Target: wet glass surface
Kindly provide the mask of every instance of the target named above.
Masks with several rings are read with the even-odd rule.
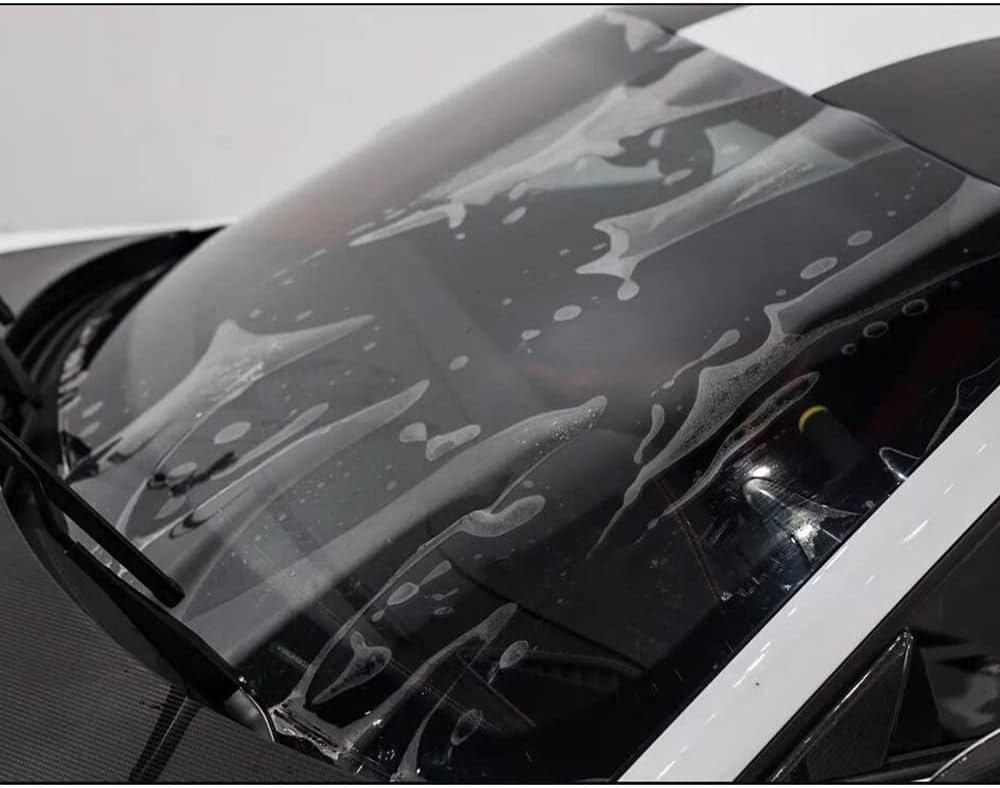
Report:
[[[1000,377],[996,254],[1000,192],[896,140],[861,117],[835,110],[635,19],[597,19],[480,86],[397,129],[281,202],[213,238],[169,274],[106,338],[93,327],[65,357],[61,416],[67,478],[188,591],[177,614],[244,670],[286,741],[358,770],[405,779],[566,780],[612,776],[675,716],[744,643],[992,388]]]

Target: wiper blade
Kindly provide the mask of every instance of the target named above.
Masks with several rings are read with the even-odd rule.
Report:
[[[12,395],[20,401],[27,401],[36,406],[40,404],[41,398],[40,393],[18,359],[4,341],[0,338],[0,392],[10,397]],[[8,325],[14,321],[15,317],[13,312],[7,303],[0,296],[0,325]]]
[[[7,465],[21,472],[31,489],[41,522],[71,560],[84,571],[122,611],[154,648],[180,673],[182,680],[225,715],[273,741],[274,733],[267,716],[247,688],[243,677],[195,632],[133,587],[70,536],[55,514],[56,508],[75,523],[166,607],[174,607],[185,597],[183,588],[136,547],[130,540],[80,496],[4,424],[0,421],[0,465]],[[42,400],[37,387],[16,356],[0,337],[0,394],[39,406]],[[16,316],[0,296],[0,324],[10,324]]]
[[[46,508],[52,504],[71,520],[149,591],[155,598],[168,607],[175,607],[185,596],[183,588],[134,545],[131,541],[78,494],[4,425],[0,423],[0,463],[14,466],[26,472],[35,490],[35,497],[47,527],[53,528],[54,519]]]
[[[193,630],[123,580],[75,541],[63,540],[67,556],[81,568],[128,618],[161,656],[176,670],[184,683],[220,712],[266,739],[274,741],[274,732],[266,714],[251,693],[241,675]]]

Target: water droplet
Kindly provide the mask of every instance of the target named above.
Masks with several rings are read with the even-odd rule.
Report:
[[[854,343],[848,343],[843,345],[841,349],[841,353],[845,355],[853,355],[857,350],[857,345]]]
[[[194,473],[197,468],[197,463],[193,461],[189,461],[180,464],[171,469],[167,474],[167,478],[172,481],[182,479],[187,477]]]
[[[516,201],[523,197],[529,187],[527,181],[521,181],[511,189],[508,194],[508,199],[511,201]]]
[[[469,357],[465,355],[459,355],[451,360],[449,364],[449,369],[452,371],[457,371],[462,369],[469,363]]]
[[[866,325],[862,331],[863,335],[867,338],[872,339],[880,337],[884,335],[889,331],[889,327],[887,323],[883,321],[874,321]]]
[[[468,425],[443,435],[436,435],[428,440],[425,449],[426,459],[433,462],[445,454],[477,438],[481,432],[480,425]]]
[[[246,434],[252,425],[247,421],[239,421],[228,425],[219,430],[213,438],[213,442],[217,445],[225,444],[237,440]]]
[[[553,320],[557,322],[563,322],[571,320],[579,316],[582,311],[581,307],[574,305],[567,305],[559,308],[553,315]]]
[[[404,443],[419,442],[423,442],[427,440],[427,430],[426,425],[422,422],[415,422],[403,427],[399,434],[399,440]]]
[[[908,302],[902,307],[902,313],[907,316],[918,316],[927,312],[929,307],[928,302],[923,299],[915,299]]]
[[[529,341],[537,337],[541,334],[541,331],[534,329],[527,329],[521,333],[521,339],[524,341]]]
[[[419,592],[420,587],[414,583],[409,581],[405,581],[388,597],[386,605],[390,607],[402,604],[415,596]]]
[[[529,649],[529,643],[525,640],[519,640],[510,644],[501,655],[498,664],[499,670],[505,670],[514,666],[522,660],[528,653]]]
[[[520,206],[512,211],[503,218],[502,222],[506,225],[512,224],[520,220],[526,214],[526,209],[524,206]]]
[[[631,279],[622,283],[619,287],[617,294],[618,299],[624,301],[632,300],[639,292],[639,287],[637,283]]]
[[[861,230],[852,234],[847,240],[847,245],[854,247],[864,245],[871,241],[873,234],[870,230]]]
[[[838,261],[836,257],[830,256],[815,260],[804,267],[800,273],[801,278],[807,280],[818,277],[830,271],[836,266]]]

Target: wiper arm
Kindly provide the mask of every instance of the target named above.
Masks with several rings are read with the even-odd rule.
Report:
[[[222,713],[270,740],[274,741],[274,733],[267,716],[248,690],[241,675],[195,632],[121,578],[69,535],[55,514],[57,508],[86,533],[166,607],[174,607],[185,597],[183,588],[143,553],[123,534],[79,495],[6,426],[0,421],[0,463],[21,471],[30,487],[42,524],[71,559],[102,589],[160,654],[179,672],[184,680]],[[17,358],[0,337],[0,393],[38,406],[42,402],[38,389]],[[13,312],[0,296],[0,324],[8,324],[14,320]]]
[[[89,536],[163,604],[174,608],[184,597],[184,591],[180,585],[162,570],[111,523],[98,512],[50,468],[4,425],[0,423],[0,463],[10,465],[26,472],[35,493],[34,497],[42,513],[42,519],[50,530],[59,529],[49,507],[53,505],[61,511]]]
[[[69,558],[75,562],[128,618],[155,649],[178,673],[183,681],[218,711],[255,732],[263,738],[274,741],[274,731],[264,710],[251,694],[242,676],[194,631],[113,572],[77,542],[69,539],[60,539]]]
[[[98,543],[164,604],[173,606],[184,597],[183,589],[143,554],[122,534],[90,506],[4,426],[0,423],[0,464],[12,465],[23,472],[31,488],[43,524],[66,552],[127,616],[139,630],[192,687],[223,713],[272,741],[274,737],[265,713],[247,690],[241,676],[208,644],[192,630],[118,576],[75,540],[70,537],[60,525],[53,510],[53,503]]]

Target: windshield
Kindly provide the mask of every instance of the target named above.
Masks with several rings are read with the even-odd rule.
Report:
[[[212,238],[170,273],[109,333],[96,314],[65,359],[60,420],[67,478],[188,592],[176,614],[245,673],[285,742],[374,776],[437,780],[568,780],[614,776],[656,735],[996,383],[1000,316],[995,307],[998,191],[906,145],[857,115],[830,108],[644,22],[612,12],[404,125],[271,207]]]

